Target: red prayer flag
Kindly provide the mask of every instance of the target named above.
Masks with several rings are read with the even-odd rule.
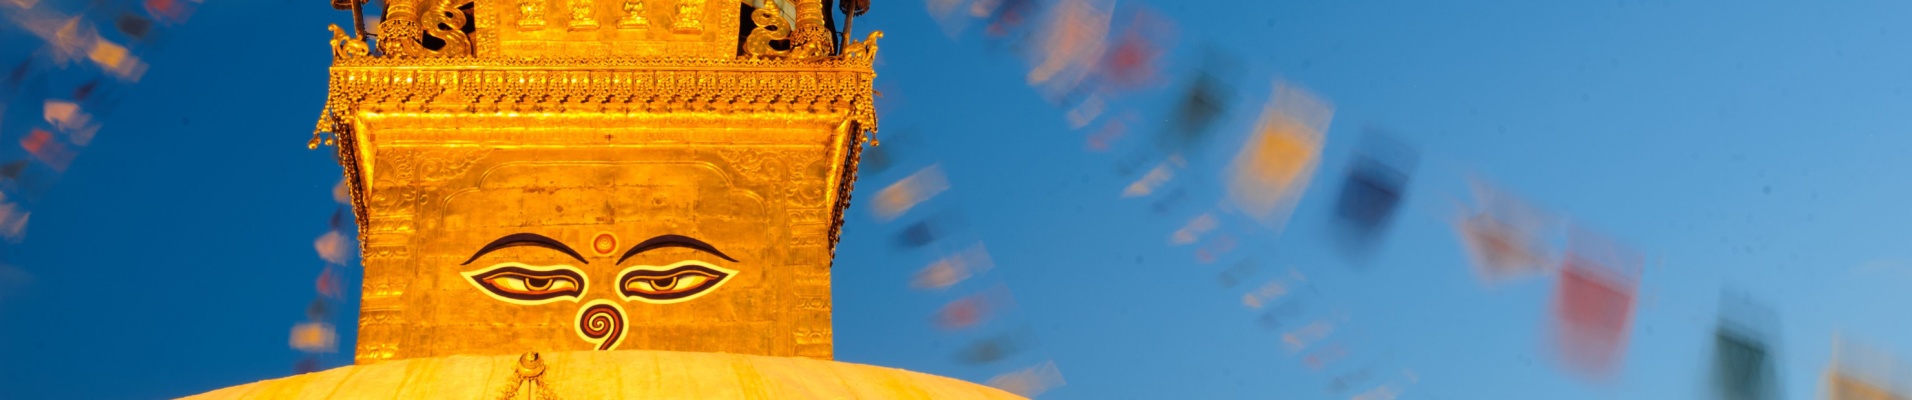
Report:
[[[71,151],[62,143],[56,140],[52,134],[42,129],[36,128],[20,142],[22,148],[42,162],[61,172],[71,163],[76,154]]]
[[[1556,338],[1560,353],[1569,368],[1587,377],[1604,378],[1612,375],[1626,347],[1637,294],[1640,257],[1606,240],[1575,231],[1569,240],[1569,250],[1562,269],[1554,303],[1555,323],[1558,334]]]

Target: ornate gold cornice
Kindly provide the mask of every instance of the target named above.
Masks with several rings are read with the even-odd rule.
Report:
[[[562,57],[540,58],[477,57],[390,57],[366,55],[363,40],[350,38],[336,30],[332,43],[336,53],[329,74],[329,96],[309,146],[335,143],[352,189],[356,219],[361,227],[369,225],[359,147],[351,132],[360,114],[400,112],[478,116],[505,113],[595,113],[739,115],[840,115],[850,140],[843,144],[848,154],[829,233],[832,253],[839,237],[843,210],[848,207],[862,144],[876,131],[872,63],[881,32],[872,32],[867,40],[848,45],[838,56],[794,58],[744,55],[731,58],[651,56],[647,57]]]

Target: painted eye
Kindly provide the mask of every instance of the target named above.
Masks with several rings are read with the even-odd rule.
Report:
[[[663,267],[641,266],[628,268],[620,274],[619,292],[627,299],[660,304],[667,304],[687,301],[707,293],[725,283],[736,271],[713,266],[697,261],[686,261]]]
[[[546,267],[531,267],[516,263],[504,263],[482,270],[464,273],[470,282],[496,299],[516,304],[541,304],[567,299],[575,302],[583,292],[585,281],[583,275],[572,267],[565,265]]]

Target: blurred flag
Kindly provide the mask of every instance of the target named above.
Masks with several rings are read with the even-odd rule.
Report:
[[[90,122],[91,117],[80,109],[80,104],[73,102],[49,99],[44,102],[43,109],[43,118],[57,130],[65,133],[76,146],[86,146],[100,127]]]
[[[899,231],[896,237],[896,241],[900,248],[916,248],[928,245],[934,242],[939,237],[941,232],[926,219],[912,224]]]
[[[1392,400],[1398,398],[1405,390],[1405,385],[1397,383],[1392,383],[1388,384],[1384,384],[1354,395],[1349,399],[1353,400]]]
[[[1336,377],[1329,383],[1327,389],[1331,394],[1338,395],[1348,390],[1353,385],[1359,384],[1366,381],[1370,378],[1371,372],[1368,367],[1363,367]]]
[[[19,179],[30,161],[22,159],[9,162],[0,166],[0,183],[10,182]]]
[[[153,20],[144,17],[133,13],[124,13],[115,19],[115,27],[123,34],[137,41],[145,41],[152,28]]]
[[[1336,323],[1326,319],[1322,319],[1283,334],[1281,340],[1289,352],[1296,352],[1305,349],[1332,334],[1336,328]]]
[[[332,191],[333,198],[337,203],[348,206],[351,206],[351,197],[349,183],[348,179],[342,178],[334,187]]]
[[[938,165],[932,165],[896,182],[878,192],[874,211],[880,220],[887,221],[901,215],[917,205],[949,189],[949,183]]]
[[[1825,375],[1825,398],[1829,400],[1912,400],[1912,374],[1908,374],[1912,366],[1877,349],[1835,336],[1833,345],[1831,365]]]
[[[1774,399],[1779,397],[1777,369],[1774,360],[1777,330],[1777,317],[1771,310],[1741,294],[1728,292],[1722,295],[1719,320],[1714,333],[1714,359],[1712,373],[1715,399],[1755,400]]]
[[[350,255],[351,247],[346,237],[338,230],[331,230],[320,236],[314,243],[315,249],[321,258],[332,264],[345,264]]]
[[[1001,38],[1010,37],[1020,33],[1028,20],[1034,17],[1039,10],[1037,0],[977,0],[972,3],[971,15],[985,19],[986,24],[985,33],[991,37]]]
[[[1150,210],[1156,215],[1168,215],[1176,212],[1186,203],[1188,192],[1187,187],[1177,187],[1172,191],[1151,203]]]
[[[322,322],[304,322],[295,325],[292,330],[290,341],[290,347],[308,353],[330,353],[336,351],[336,333],[332,325]]]
[[[295,374],[301,374],[315,372],[319,371],[321,368],[319,361],[315,356],[307,356],[295,363],[294,368]]]
[[[1230,235],[1225,233],[1195,251],[1195,257],[1198,262],[1204,264],[1210,264],[1215,262],[1219,257],[1232,251],[1237,245],[1236,240]]]
[[[1569,370],[1588,378],[1602,379],[1611,377],[1623,356],[1631,326],[1642,261],[1640,256],[1614,242],[1582,230],[1570,232],[1567,252],[1554,300],[1554,319],[1557,349]]]
[[[88,58],[97,64],[104,70],[123,81],[132,82],[137,82],[148,67],[136,56],[132,55],[126,47],[105,39],[95,38],[88,52]]]
[[[1102,82],[1114,90],[1126,90],[1139,88],[1152,83],[1157,79],[1157,63],[1164,50],[1164,41],[1172,35],[1173,27],[1171,22],[1148,9],[1135,9],[1131,13],[1131,22],[1121,29],[1121,34],[1115,40],[1098,70]]]
[[[918,272],[912,280],[910,287],[921,290],[935,289],[939,290],[947,288],[988,270],[993,264],[985,248],[979,243],[967,249],[950,255],[936,261]]]
[[[986,385],[1028,398],[1034,398],[1047,391],[1065,385],[1063,377],[1052,361],[1045,361],[1044,363],[1034,366],[998,375],[986,381]]]
[[[1458,221],[1456,228],[1476,274],[1484,284],[1493,284],[1516,277],[1536,274],[1548,268],[1548,253],[1543,234],[1550,229],[1555,219],[1522,200],[1474,180],[1471,184],[1477,205]]]
[[[60,142],[50,133],[42,129],[35,128],[25,137],[20,142],[21,147],[40,161],[57,171],[62,172],[67,168],[77,155],[64,144]]]
[[[1026,82],[1036,88],[1053,102],[1058,102],[1076,92],[1085,79],[1090,77],[1106,48],[1111,15],[1105,4],[1091,4],[1089,0],[1063,0],[1051,10],[1051,19],[1038,29],[1038,41],[1033,49],[1033,58],[1038,62],[1026,75]],[[1078,127],[1084,124],[1073,124]]]
[[[1277,230],[1285,223],[1306,187],[1318,160],[1325,132],[1332,117],[1332,109],[1313,95],[1283,83],[1277,83],[1269,106],[1265,108],[1255,135],[1249,139],[1231,163],[1227,190],[1229,197],[1239,209],[1259,222]]]
[[[968,23],[966,16],[957,12],[961,7],[969,3],[964,0],[925,0],[925,8],[947,36],[953,39],[958,36]]]
[[[1217,282],[1224,288],[1231,288],[1237,285],[1242,281],[1252,276],[1259,271],[1259,265],[1252,259],[1242,259],[1226,269],[1217,275]]]
[[[1088,97],[1079,103],[1065,114],[1065,118],[1069,125],[1070,129],[1080,129],[1086,126],[1100,116],[1106,106],[1103,96],[1091,93]]]
[[[96,78],[89,81],[75,88],[72,95],[76,102],[86,102],[93,97],[93,94],[100,89],[101,80]]]
[[[1172,111],[1168,131],[1158,137],[1158,144],[1161,149],[1170,153],[1179,153],[1205,139],[1212,126],[1221,119],[1232,105],[1231,90],[1216,73],[1205,68],[1195,72],[1182,97]]]
[[[1268,282],[1248,293],[1243,295],[1242,300],[1244,306],[1253,309],[1258,309],[1263,307],[1271,301],[1286,295],[1289,291],[1289,285],[1282,280],[1277,279]]]
[[[49,45],[46,49],[51,52],[53,64],[64,66],[68,63],[85,58],[98,36],[97,30],[83,19],[77,16],[66,16],[51,12],[25,11],[11,13],[18,25],[46,41]]]
[[[1347,234],[1345,242],[1351,250],[1362,251],[1369,249],[1391,222],[1402,201],[1413,169],[1418,157],[1413,149],[1379,133],[1370,132],[1363,137],[1348,169],[1336,207],[1337,225]]]
[[[1256,324],[1263,329],[1273,331],[1280,330],[1287,326],[1291,323],[1305,311],[1301,298],[1295,297],[1283,301],[1276,305],[1267,307],[1256,319]]]
[[[23,239],[26,227],[31,215],[29,211],[19,204],[6,198],[5,194],[0,192],[0,239],[4,239],[9,242],[17,243]]]
[[[78,103],[53,99],[47,99],[43,105],[43,119],[58,130],[70,130],[84,125],[89,121],[89,116],[80,110]]]
[[[29,74],[33,71],[33,63],[36,59],[30,57],[22,61],[10,70],[5,81],[5,87],[9,95],[23,87]]]
[[[956,360],[962,363],[973,365],[992,363],[1014,355],[1029,347],[1027,343],[1029,340],[1024,333],[1014,332],[990,336],[978,340],[966,345],[956,353]]]
[[[1205,213],[1195,217],[1170,235],[1169,242],[1174,245],[1184,245],[1193,243],[1199,240],[1204,235],[1218,227],[1219,222],[1212,213]]]
[[[174,24],[185,21],[196,6],[190,3],[199,3],[203,0],[144,0],[145,7],[149,14],[164,23]]]
[[[1130,198],[1148,196],[1174,178],[1174,170],[1185,164],[1179,156],[1171,156],[1170,158],[1151,170],[1142,177],[1126,187],[1121,195],[1121,198]]]
[[[1332,343],[1312,352],[1302,358],[1303,365],[1312,370],[1320,370],[1327,365],[1331,364],[1344,358],[1348,355],[1348,350],[1339,343]]]
[[[962,225],[962,220],[955,211],[947,210],[940,210],[906,226],[897,232],[895,236],[895,244],[901,249],[912,249],[927,246],[959,230]]]
[[[1112,145],[1127,134],[1129,122],[1137,118],[1132,112],[1126,112],[1120,116],[1104,122],[1100,129],[1088,136],[1085,145],[1086,149],[1093,152],[1105,152],[1111,149]]]
[[[316,298],[308,304],[306,311],[309,320],[325,320],[329,315],[330,308],[323,298]]]
[[[341,284],[338,276],[333,267],[328,264],[322,271],[316,282],[316,290],[323,297],[336,299],[341,297]]]
[[[1773,369],[1765,343],[1743,332],[1735,331],[1723,326],[1715,332],[1714,353],[1715,351],[1714,369],[1717,399],[1741,399],[1754,400],[1775,398],[1777,394],[1772,388],[1773,382]]]
[[[935,315],[936,326],[940,329],[948,331],[959,330],[972,327],[989,318],[994,310],[988,298],[982,292],[960,298],[942,307]]]
[[[1400,372],[1401,377],[1388,379],[1388,382],[1382,384],[1351,396],[1350,400],[1394,400],[1403,394],[1408,386],[1418,382],[1418,376],[1412,369],[1405,369]]]

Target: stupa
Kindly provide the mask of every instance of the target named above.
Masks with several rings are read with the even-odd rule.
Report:
[[[1011,399],[1020,397],[988,386],[897,369],[833,361],[831,263],[861,150],[877,127],[872,101],[877,31],[857,42],[826,24],[824,0],[793,0],[794,17],[774,4],[696,0],[385,0],[376,38],[368,38],[359,15],[365,0],[333,0],[360,21],[357,35],[333,25],[329,95],[310,146],[334,145],[349,184],[365,270],[354,365],[230,387],[192,397],[206,399],[375,398],[520,399],[724,398]]]

